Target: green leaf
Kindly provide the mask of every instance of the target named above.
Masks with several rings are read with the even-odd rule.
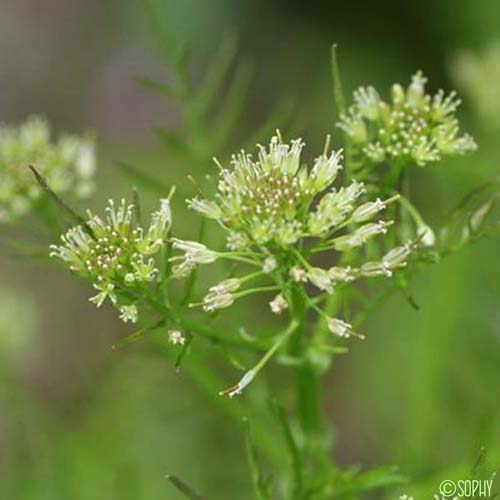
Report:
[[[81,226],[91,237],[95,239],[95,236],[92,230],[83,217],[78,214],[61,199],[50,187],[45,180],[33,166],[29,164],[29,168],[33,173],[38,183],[41,187],[44,192],[62,211],[65,214],[69,217],[69,219]]]
[[[138,331],[131,334],[122,339],[112,346],[113,349],[123,348],[124,347],[132,344],[137,342],[141,340],[149,333],[159,329],[160,328],[164,327],[165,323],[163,319],[153,325],[139,329]]]
[[[398,466],[388,466],[386,467],[382,467],[365,473],[358,476],[357,481],[360,490],[366,491],[393,486],[404,484],[408,482],[408,478],[400,473]]]
[[[172,483],[175,488],[183,494],[187,498],[191,500],[204,500],[204,498],[196,492],[189,486],[175,475],[166,475],[167,479]]]
[[[336,109],[338,115],[345,113],[346,109],[345,99],[338,61],[337,46],[335,43],[331,48],[331,70],[333,87],[332,88]]]
[[[207,72],[201,84],[198,93],[193,100],[193,111],[200,116],[207,112],[210,107],[221,90],[221,87],[227,76],[230,67],[236,55],[238,45],[234,36],[230,36],[222,43]]]
[[[167,85],[146,77],[137,76],[132,79],[137,83],[137,84],[150,92],[161,96],[170,99],[175,100],[179,98],[178,92]]]
[[[117,162],[116,165],[131,179],[135,181],[144,188],[155,194],[159,195],[164,196],[168,193],[170,189],[162,182],[156,178],[142,171],[136,167],[130,164],[123,162]]]
[[[284,408],[276,402],[273,403],[274,410],[282,429],[291,456],[294,479],[294,483],[293,498],[297,497],[301,492],[303,483],[303,465],[300,450],[295,440]]]
[[[252,441],[249,422],[245,417],[244,421],[245,427],[245,436],[247,455],[247,459],[249,466],[256,497],[257,500],[271,500],[269,489],[271,485],[270,479],[266,480],[263,478],[258,461],[257,453]]]
[[[161,144],[167,149],[167,151],[176,155],[179,157],[190,157],[192,154],[190,149],[188,145],[184,141],[179,134],[170,131],[163,128],[155,128],[154,131]]]
[[[219,150],[227,141],[231,134],[234,130],[236,122],[241,115],[252,77],[253,73],[253,66],[248,62],[242,62],[238,67],[234,78],[231,84],[223,105],[215,121],[213,128],[214,132],[213,139],[213,147],[215,151]]]

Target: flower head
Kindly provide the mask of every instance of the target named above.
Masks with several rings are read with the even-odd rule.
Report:
[[[89,135],[81,137],[70,135],[62,135],[57,142],[51,142],[51,128],[43,118],[32,117],[16,128],[0,124],[0,222],[11,222],[32,211],[41,195],[41,188],[34,182],[28,166],[33,165],[56,193],[70,193],[76,198],[87,198],[94,190],[93,178],[96,165],[94,139]]]
[[[286,298],[290,289],[301,289],[302,295],[322,293],[333,294],[337,284],[345,284],[360,278],[384,275],[391,276],[394,269],[403,266],[412,246],[399,247],[385,254],[380,250],[380,261],[365,263],[365,254],[358,250],[377,236],[386,234],[393,222],[382,219],[387,205],[398,199],[397,194],[388,199],[367,200],[367,190],[364,184],[355,180],[341,187],[333,185],[342,166],[342,151],[328,152],[328,139],[323,152],[308,169],[300,159],[305,144],[299,138],[285,144],[279,134],[272,138],[268,149],[259,145],[256,159],[245,151],[233,156],[230,167],[218,165],[220,170],[214,198],[205,200],[197,198],[188,201],[188,205],[209,219],[215,219],[227,233],[227,246],[230,251],[216,252],[197,242],[173,239],[173,247],[184,253],[172,259],[178,263],[173,272],[176,276],[186,275],[197,265],[227,259],[249,265],[255,271],[238,278],[232,277],[210,288],[200,304],[207,312],[229,307],[238,299],[254,293],[279,292],[269,303],[272,312],[279,314],[289,307]],[[358,96],[363,105],[363,116],[374,118],[379,99],[375,91],[368,91]],[[330,265],[327,269],[318,266],[314,256],[322,252],[329,252],[333,263],[343,260],[344,254],[348,252],[352,266]],[[250,280],[256,278],[268,282],[252,288],[242,287]],[[332,320],[330,324],[338,332],[351,330],[341,330],[340,320]],[[417,101],[419,80],[412,90],[412,100]]]
[[[137,225],[135,207],[122,200],[117,206],[113,200],[109,200],[104,219],[88,210],[88,218],[85,226],[77,226],[69,230],[61,238],[61,244],[51,246],[51,256],[59,258],[66,262],[74,273],[90,280],[99,293],[91,299],[98,307],[108,298],[119,307],[121,318],[125,321],[137,321],[137,310],[135,305],[126,302],[126,298],[121,295],[148,287],[159,273],[153,257],[165,243],[170,224],[170,214],[166,200],[162,200],[160,210],[152,214],[150,226],[145,229]]]
[[[392,86],[391,103],[385,103],[373,87],[361,88],[354,92],[353,103],[348,112],[342,116],[338,125],[350,139],[356,159],[361,163],[378,164],[385,162],[396,161],[406,163],[414,163],[420,166],[435,163],[445,156],[467,153],[477,148],[471,135],[460,135],[458,121],[454,114],[461,103],[454,92],[446,96],[441,89],[433,96],[425,93],[426,79],[421,72],[416,72],[406,90],[399,83]]]

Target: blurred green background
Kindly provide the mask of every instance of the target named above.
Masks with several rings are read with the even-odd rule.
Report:
[[[164,477],[174,472],[212,499],[251,499],[241,428],[182,372],[176,373],[170,360],[145,344],[114,352],[110,346],[128,331],[109,309],[96,310],[87,300],[90,291],[67,273],[41,262],[16,258],[7,243],[23,231],[0,228],[0,498],[10,500],[149,500],[181,498]],[[350,355],[338,359],[324,382],[325,412],[336,428],[335,460],[343,466],[397,464],[413,482],[386,495],[394,499],[403,491],[429,499],[442,479],[467,477],[482,447],[486,448],[492,467],[500,464],[500,306],[499,237],[477,244],[421,272],[410,288],[422,310],[415,312],[403,297],[395,296],[363,326],[368,341],[355,345]],[[480,51],[500,38],[500,2],[444,0],[362,2],[278,0],[186,0],[182,2],[164,0],[166,18],[176,37],[191,44],[194,82],[206,70],[215,51],[229,34],[237,35],[240,57],[251,61],[254,71],[242,117],[232,128],[229,143],[236,151],[277,102],[292,102],[292,115],[280,126],[285,134],[300,133],[312,148],[320,148],[326,132],[334,132],[335,111],[330,89],[329,46],[338,42],[345,89],[369,83],[384,91],[394,81],[405,83],[418,68],[428,74],[431,90],[455,88],[450,64],[457,50]],[[58,130],[78,132],[89,127],[97,129],[99,144],[99,191],[92,204],[100,209],[108,196],[129,196],[132,181],[121,176],[117,161],[131,162],[169,184],[178,184],[176,229],[183,236],[192,235],[193,218],[184,208],[182,196],[193,192],[185,174],[201,175],[213,166],[181,163],[164,151],[150,130],[156,125],[177,129],[180,109],[144,91],[131,80],[136,74],[169,78],[169,70],[161,61],[142,2],[110,0],[0,0],[0,121],[17,122],[34,113],[46,115]],[[498,131],[485,131],[465,97],[461,119],[480,145],[477,154],[414,173],[414,198],[432,226],[466,191],[499,174]],[[228,316],[233,324],[259,316],[262,328],[271,328],[265,304],[246,302],[244,310]],[[258,384],[245,396],[265,412],[262,388]],[[235,371],[221,365],[216,374],[224,384],[233,380]],[[144,192],[146,204],[155,202]],[[222,158],[228,151],[216,151]]]

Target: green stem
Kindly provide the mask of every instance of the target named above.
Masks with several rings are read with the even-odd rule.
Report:
[[[308,438],[319,434],[323,431],[321,413],[320,388],[319,375],[317,369],[307,355],[308,347],[306,332],[308,305],[301,288],[295,286],[291,292],[291,311],[292,319],[297,326],[290,339],[290,350],[291,355],[298,358],[302,358],[302,363],[298,364],[296,376],[297,396],[297,411],[300,424],[304,435]]]

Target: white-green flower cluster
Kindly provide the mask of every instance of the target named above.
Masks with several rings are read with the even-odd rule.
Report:
[[[216,252],[197,242],[174,240],[174,246],[183,253],[172,259],[180,263],[175,274],[185,277],[196,265],[212,263],[217,259],[232,259],[260,269],[239,278],[233,277],[211,288],[201,304],[207,312],[228,307],[237,299],[253,293],[275,290],[279,292],[269,304],[271,311],[279,315],[289,307],[287,300],[291,287],[303,287],[307,282],[320,291],[332,294],[339,283],[346,283],[362,277],[391,276],[395,269],[404,266],[413,244],[397,247],[375,262],[359,262],[359,266],[343,266],[344,254],[363,255],[358,250],[371,240],[387,232],[392,222],[380,218],[387,205],[398,198],[366,200],[366,186],[356,181],[338,188],[333,185],[338,173],[342,168],[342,151],[329,153],[327,145],[310,169],[301,162],[301,154],[304,144],[299,138],[288,144],[284,143],[279,135],[272,138],[268,150],[260,145],[257,159],[243,152],[233,157],[229,168],[219,166],[220,172],[214,199],[188,199],[188,205],[205,217],[216,220],[228,234],[227,246],[230,251]],[[353,335],[347,323],[330,321],[333,333],[346,337]],[[325,269],[314,264],[315,255],[327,251],[332,265]],[[268,286],[244,289],[243,284],[254,279],[273,283]]]
[[[41,188],[37,184],[28,168],[29,165],[33,165],[56,193],[70,193],[77,198],[89,197],[94,188],[93,178],[96,166],[94,140],[90,134],[82,137],[71,135],[61,135],[56,143],[51,141],[51,131],[47,121],[38,117],[32,117],[18,127],[0,125],[0,223],[13,221],[29,212],[33,209],[41,195]]]
[[[106,215],[104,219],[88,211],[88,219],[85,226],[76,226],[61,237],[62,244],[51,246],[51,256],[59,258],[66,262],[74,273],[91,281],[98,294],[89,299],[99,307],[107,298],[119,309],[121,319],[126,322],[136,322],[138,318],[137,301],[142,293],[157,277],[159,272],[155,262],[154,257],[166,243],[171,221],[170,203],[168,199],[163,199],[159,210],[152,214],[150,225],[146,228],[141,227],[136,219],[137,214],[134,205],[128,204],[123,199],[117,206],[111,199],[106,209]]]
[[[469,134],[460,135],[459,124],[455,114],[460,102],[454,91],[446,96],[442,89],[432,96],[425,93],[426,78],[418,71],[412,78],[410,85],[405,89],[399,84],[394,84],[391,91],[391,99],[389,103],[385,102],[374,87],[362,87],[355,91],[353,97],[354,102],[346,114],[342,115],[338,127],[342,129],[347,136],[352,147],[354,159],[359,165],[375,165],[384,163],[415,164],[422,167],[436,162],[447,156],[467,153],[476,149],[476,144]]]
[[[458,84],[468,96],[471,102],[473,108],[485,129],[492,131],[500,130],[500,42],[496,42],[487,48],[484,52],[477,54],[467,51],[460,52],[454,59],[452,69],[455,78]]]

